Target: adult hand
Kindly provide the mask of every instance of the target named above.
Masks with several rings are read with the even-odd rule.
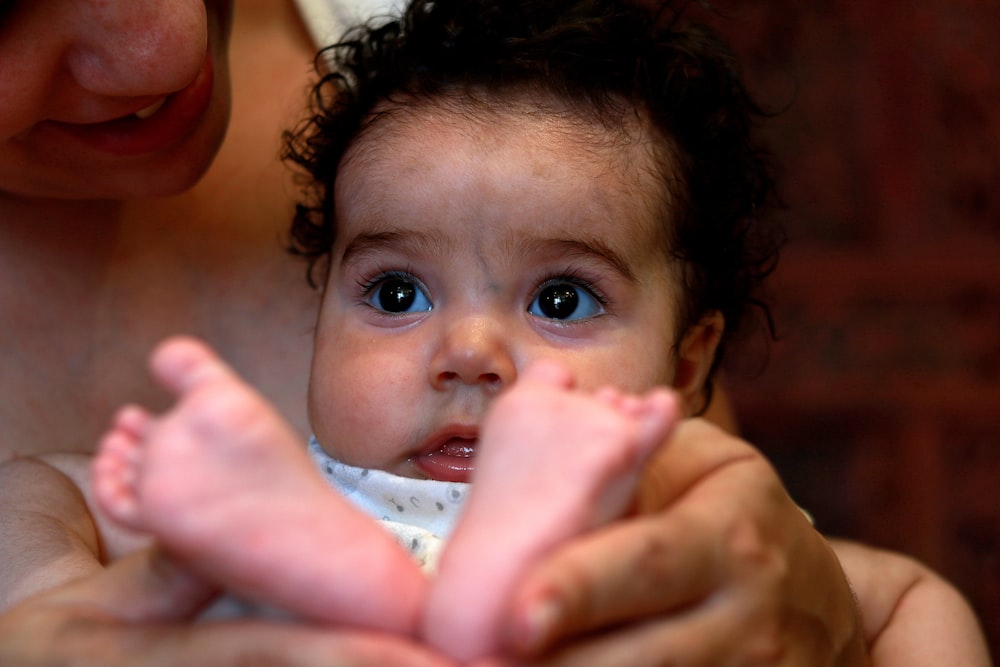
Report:
[[[453,667],[451,663],[403,638],[343,630],[328,630],[302,625],[245,620],[193,623],[188,620],[213,593],[202,582],[172,566],[171,561],[148,549],[129,555],[98,574],[29,598],[0,616],[0,665],[96,667],[202,665],[265,665],[272,667]]]
[[[638,515],[570,542],[533,569],[518,588],[513,600],[507,637],[521,664],[643,667],[661,665],[692,667],[712,665],[783,666],[868,665],[868,659],[857,606],[836,556],[784,490],[774,470],[757,450],[701,419],[682,423],[672,440],[650,466],[638,494]]]

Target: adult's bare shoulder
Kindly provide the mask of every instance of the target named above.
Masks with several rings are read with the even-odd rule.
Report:
[[[971,607],[959,591],[924,564],[906,555],[844,540],[833,540],[832,544],[861,606],[865,637],[874,667],[888,667],[920,665],[954,665],[988,667],[992,664],[981,627]]]

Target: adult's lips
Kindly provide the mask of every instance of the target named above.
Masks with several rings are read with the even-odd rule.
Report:
[[[134,116],[142,120],[144,120],[155,114],[166,102],[168,98],[165,96],[155,102],[134,112]]]
[[[38,129],[53,133],[62,138],[104,153],[123,156],[133,156],[154,153],[178,144],[195,131],[208,109],[212,99],[214,87],[214,65],[210,50],[199,73],[189,85],[174,93],[154,99],[135,111],[122,117],[98,123],[69,123],[48,121],[39,125]]]

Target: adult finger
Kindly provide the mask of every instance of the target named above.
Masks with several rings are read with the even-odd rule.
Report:
[[[45,596],[46,604],[67,607],[79,606],[104,613],[123,622],[152,622],[190,619],[214,597],[217,589],[178,564],[156,547],[135,551],[114,562],[102,571],[54,590]]]
[[[173,667],[186,664],[231,667],[251,665],[273,667],[454,667],[451,663],[402,638],[389,636],[242,620],[238,621],[196,624],[186,623],[123,624],[102,614],[87,614],[85,610],[38,604],[29,601],[0,616],[0,664],[24,667]]]
[[[786,667],[867,664],[861,643],[856,635],[844,636],[838,630],[847,627],[857,632],[856,618],[837,622],[837,613],[826,615],[825,608],[799,604],[799,600],[786,592],[787,574],[781,568],[766,568],[742,571],[736,568],[728,582],[710,593],[668,613],[654,614],[585,634],[563,638],[533,659],[515,663],[540,667],[558,667],[585,664],[589,667],[636,667],[669,665],[673,667],[716,667],[722,665],[737,665],[749,667]],[[824,594],[822,587],[813,593]]]
[[[559,645],[535,660],[497,660],[477,667],[572,667],[579,665],[590,667],[715,667],[726,665],[745,667],[829,667],[840,664],[865,664],[838,662],[838,654],[827,641],[822,626],[800,627],[796,618],[786,625],[772,623],[771,617],[759,613],[756,605],[727,600],[699,606],[678,614],[650,618],[603,632],[590,634]]]
[[[212,597],[212,590],[154,549],[129,555],[100,573],[32,597],[0,615],[0,665],[60,667],[163,667],[187,664],[225,667],[250,665],[300,667],[382,667],[386,665],[413,667],[453,667],[451,663],[406,639],[372,633],[245,619],[200,623],[189,619]]]
[[[725,577],[724,563],[691,544],[705,544],[711,537],[698,521],[675,520],[666,525],[658,516],[631,520],[575,540],[531,570],[514,595],[506,636],[511,647],[518,651],[530,653],[542,650],[558,640],[600,628],[663,613],[693,603],[711,593]]]
[[[452,663],[403,637],[345,630],[324,630],[316,627],[270,624],[257,621],[234,621],[185,627],[182,635],[170,630],[154,632],[146,640],[140,651],[134,651],[137,661],[123,664],[157,667],[174,667],[181,664],[232,666],[323,667],[457,667]]]
[[[560,637],[660,613],[689,604],[708,595],[729,578],[732,565],[724,529],[727,514],[747,511],[741,495],[757,496],[758,460],[747,447],[735,447],[714,431],[682,426],[665,450],[653,463],[643,483],[645,497],[640,499],[640,510],[650,512],[571,541],[530,571],[513,598],[510,640],[520,650],[535,650]]]

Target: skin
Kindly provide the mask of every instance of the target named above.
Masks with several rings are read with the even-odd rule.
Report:
[[[395,665],[402,667],[454,667],[451,663],[401,638],[381,634],[330,630],[317,631],[306,626],[247,621],[218,624],[197,624],[189,622],[190,614],[204,602],[205,583],[192,580],[189,572],[175,567],[172,560],[152,551],[138,551],[91,577],[83,578],[53,590],[44,597],[44,603],[19,605],[0,618],[0,657],[4,664],[35,664],[104,667],[111,665],[141,665],[145,667],[167,667],[183,663],[223,665],[267,664],[277,667],[329,667],[332,655],[344,667]]]

